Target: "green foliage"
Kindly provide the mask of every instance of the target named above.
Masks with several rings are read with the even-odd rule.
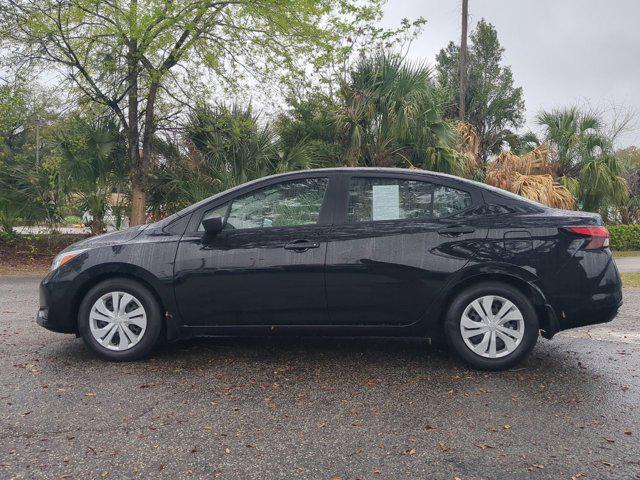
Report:
[[[362,60],[351,74],[351,82],[343,86],[342,92],[343,108],[340,114],[341,128],[347,134],[348,148],[346,155],[348,163],[366,166],[395,166],[414,167],[454,174],[464,174],[466,160],[453,149],[457,140],[451,124],[443,118],[443,94],[432,82],[430,69],[425,65],[408,63],[399,56],[391,54],[379,54]]]
[[[612,250],[640,250],[640,225],[636,224],[632,224],[630,225],[611,225],[607,226],[610,234],[610,246]]]
[[[156,216],[163,216],[218,192],[260,177],[292,170],[315,167],[313,149],[304,143],[285,145],[276,136],[270,124],[260,124],[258,116],[253,114],[251,107],[243,109],[236,105],[232,106],[200,104],[191,113],[185,126],[184,142],[188,148],[183,149],[178,145],[156,140],[155,145],[164,160],[154,172],[149,203]]]
[[[277,124],[283,144],[304,143],[312,148],[321,164],[328,165],[416,167],[456,174],[465,174],[466,159],[454,149],[457,139],[451,124],[443,119],[443,92],[431,81],[431,70],[422,64],[406,62],[400,55],[391,53],[377,53],[360,59],[343,83],[336,97],[315,93],[302,100],[291,102],[292,108]]]
[[[11,149],[22,136],[24,122],[26,121],[27,101],[27,91],[20,85],[12,85],[9,84],[0,86],[0,163],[11,155]]]
[[[339,166],[343,164],[341,157],[343,153],[343,148],[340,133],[337,128],[337,113],[339,108],[338,99],[333,98],[318,91],[315,91],[303,98],[293,97],[289,99],[290,108],[286,113],[279,116],[274,126],[284,149],[294,149],[298,146],[304,145],[311,150],[317,164],[321,166]]]
[[[492,154],[497,154],[513,134],[514,130],[522,125],[524,120],[524,102],[521,87],[514,87],[513,76],[510,67],[501,65],[504,50],[500,45],[495,27],[482,18],[470,35],[468,73],[467,71],[468,87],[465,101],[466,109],[466,121],[472,125],[480,137],[480,146],[479,157],[485,163]],[[441,50],[437,56],[437,76],[439,83],[447,93],[449,107],[447,111],[447,118],[458,118],[459,92],[459,57],[460,47],[451,41],[446,48]]]
[[[618,207],[619,220],[624,224],[636,223],[640,222],[640,148],[633,146],[615,152],[616,157],[619,161],[624,171],[624,177],[627,183],[628,193],[628,200],[620,204]]]
[[[135,66],[139,87],[147,88],[155,82],[178,87],[174,81],[189,77],[177,72],[173,78],[167,73],[178,64],[195,68],[208,68],[231,87],[250,74],[278,81],[299,74],[309,62],[317,67],[326,63],[329,58],[337,62],[344,60],[341,47],[345,38],[359,29],[374,29],[372,23],[381,17],[381,0],[241,0],[232,2],[212,0],[141,1],[133,2],[97,2],[93,0],[74,0],[63,2],[55,0],[18,0],[0,5],[0,40],[14,58],[26,58],[63,67],[85,95],[112,108],[114,103],[126,102],[127,79],[130,72],[124,66]],[[397,32],[377,29],[376,36],[389,42],[412,26],[412,22],[405,21]],[[135,53],[129,50],[135,44]]]
[[[559,180],[575,195],[581,208],[590,211],[599,211],[606,217],[608,212],[606,208],[624,204],[627,199],[627,185],[624,175],[624,166],[614,153],[612,141],[604,132],[603,123],[599,116],[573,107],[557,110],[540,112],[537,123],[545,129],[543,141],[552,147],[553,154],[551,160]]]
[[[55,156],[48,141],[51,134],[53,113],[38,106],[34,92],[17,83],[0,86],[0,111],[4,117],[0,121],[0,227],[10,235],[18,223],[32,223],[38,221],[44,221],[51,225],[58,219],[60,200],[56,185],[54,161]]]
[[[122,191],[126,188],[128,170],[125,141],[113,119],[107,118],[89,118],[76,114],[61,122],[56,130],[55,139],[60,158],[58,169],[63,184],[67,193],[80,210],[88,210],[93,218],[91,225],[92,233],[101,233],[106,229],[103,221],[109,202],[109,197],[115,190]]]
[[[68,225],[78,225],[83,223],[83,221],[81,217],[74,215],[68,215],[63,218],[63,222]]]

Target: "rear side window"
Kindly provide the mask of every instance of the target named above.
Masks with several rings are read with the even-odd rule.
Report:
[[[470,193],[444,186],[422,181],[385,178],[373,178],[353,177],[350,182],[347,221],[351,223],[388,220],[396,220],[446,217],[468,208],[473,204]]]
[[[318,223],[325,193],[328,183],[328,178],[309,178],[279,183],[257,190],[235,199],[229,204],[218,207],[205,213],[203,219],[215,216],[226,217],[225,229],[245,229],[311,225]],[[203,230],[202,223],[198,230]]]

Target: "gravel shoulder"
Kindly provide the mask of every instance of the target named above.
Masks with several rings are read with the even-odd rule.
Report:
[[[519,368],[498,374],[469,371],[445,352],[433,348],[423,341],[400,339],[200,339],[167,345],[149,360],[130,364],[106,363],[91,356],[79,339],[46,331],[32,321],[37,307],[37,276],[0,277],[0,478],[90,478],[375,479],[454,479],[575,478],[640,479],[640,290],[625,290],[625,303],[619,316],[610,324],[565,332],[548,342],[542,338],[528,361]]]

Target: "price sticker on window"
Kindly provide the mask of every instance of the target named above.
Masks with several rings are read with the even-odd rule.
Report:
[[[393,220],[401,218],[400,217],[399,185],[373,185],[373,192],[372,218],[374,221],[381,220]]]

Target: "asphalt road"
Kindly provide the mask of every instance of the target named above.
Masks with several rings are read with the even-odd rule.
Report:
[[[529,361],[517,369],[501,373],[480,373],[468,370],[451,357],[421,341],[377,339],[204,339],[168,345],[149,360],[127,364],[106,363],[92,357],[78,338],[46,332],[32,322],[37,306],[37,277],[0,277],[0,478],[147,478],[320,479],[530,479],[640,479],[640,290],[625,292],[625,305],[618,319],[604,327],[575,331],[538,344]]]
[[[615,259],[616,264],[620,272],[640,272],[640,256],[636,256],[634,257],[620,257]]]

